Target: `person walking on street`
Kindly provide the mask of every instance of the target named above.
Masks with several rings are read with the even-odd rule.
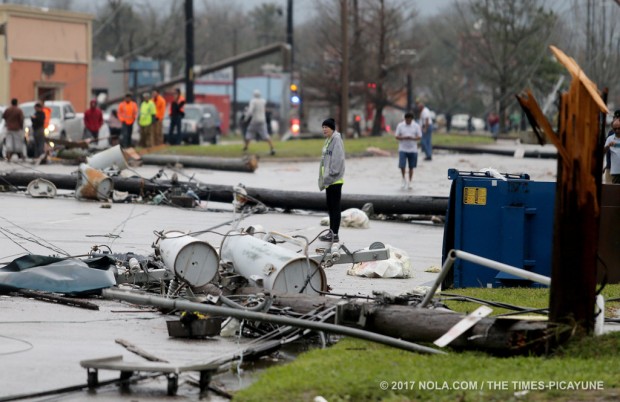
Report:
[[[339,230],[341,219],[341,200],[342,186],[344,182],[345,162],[345,157],[344,146],[341,134],[335,130],[336,125],[334,118],[328,118],[322,124],[322,129],[323,133],[326,138],[322,151],[322,157],[320,165],[318,184],[320,191],[326,190],[326,201],[330,224],[330,233],[319,237],[320,241],[333,242],[339,242]]]
[[[138,108],[136,103],[132,99],[131,94],[127,93],[125,96],[124,101],[119,104],[118,111],[118,117],[122,124],[121,135],[121,147],[126,148],[131,147],[132,143],[132,138],[133,126],[138,114]]]
[[[156,111],[156,117],[153,123],[153,133],[154,145],[160,145],[164,143],[162,127],[163,129],[163,120],[165,115],[166,103],[165,99],[160,95],[159,90],[153,88],[152,94],[152,98],[155,105]]]
[[[24,115],[22,110],[18,106],[18,100],[14,97],[11,101],[11,105],[4,111],[2,117],[5,121],[6,139],[5,137],[6,157],[8,162],[10,162],[13,154],[17,154],[20,159],[25,159],[25,155],[23,154],[25,141],[23,121],[24,123]]]
[[[142,97],[139,114],[138,123],[140,127],[140,146],[148,148],[154,146],[153,135],[153,122],[155,121],[156,111],[155,105],[148,92],[145,92]]]
[[[44,131],[45,117],[45,113],[43,112],[43,108],[40,103],[36,103],[34,107],[34,113],[31,117],[33,137],[34,147],[34,158],[37,159],[46,153],[46,149],[45,148],[46,144]]]
[[[615,135],[607,137],[605,144],[605,152],[610,152],[611,162],[610,168],[610,172],[613,184],[620,184],[620,119],[615,119],[612,124],[612,129]]]
[[[84,116],[84,123],[85,127],[83,137],[83,139],[88,139],[92,138],[94,143],[97,144],[98,142],[99,131],[103,124],[103,115],[101,111],[97,105],[97,101],[93,99],[90,102],[90,108],[85,111]]]
[[[418,110],[420,114],[419,123],[421,127],[422,133],[421,147],[426,156],[424,160],[427,161],[432,161],[432,132],[433,128],[432,117],[429,109],[425,106],[423,102],[419,101],[417,103]]]
[[[395,132],[395,137],[399,142],[399,161],[398,165],[401,171],[402,177],[402,182],[401,189],[412,189],[412,180],[415,166],[417,168],[418,148],[417,144],[422,137],[422,132],[419,125],[413,120],[413,113],[407,112],[404,116],[405,120],[397,125]],[[406,166],[408,162],[409,170],[408,181],[406,178]]]
[[[250,120],[245,137],[245,142],[243,150],[245,152],[247,151],[250,142],[253,136],[255,135],[268,142],[270,149],[270,154],[274,156],[275,152],[273,144],[267,130],[266,115],[266,100],[261,97],[260,91],[254,90],[253,99],[250,100],[248,107],[248,117]]]
[[[172,145],[180,144],[181,140],[181,128],[182,120],[185,114],[184,111],[184,107],[186,102],[184,97],[181,95],[181,91],[177,88],[175,91],[175,95],[173,100],[170,104],[169,114],[170,118],[170,123],[168,139],[168,143]],[[175,137],[174,133],[175,128],[177,129],[177,133]]]

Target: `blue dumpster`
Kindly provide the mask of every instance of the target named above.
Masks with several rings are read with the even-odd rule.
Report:
[[[445,261],[448,252],[452,249],[461,250],[530,271],[544,276],[551,276],[553,226],[555,194],[555,182],[532,182],[527,174],[501,174],[504,179],[495,177],[488,172],[466,172],[450,169],[447,176],[453,181],[450,194],[448,210],[445,226],[442,256]],[[522,286],[543,286],[520,278],[469,262],[457,259],[453,268],[442,284],[443,288]]]

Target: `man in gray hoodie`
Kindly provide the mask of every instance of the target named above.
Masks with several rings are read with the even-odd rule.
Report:
[[[345,169],[345,155],[343,142],[341,134],[335,130],[335,119],[329,118],[322,123],[322,129],[326,139],[322,152],[322,158],[320,166],[319,179],[318,183],[320,191],[326,189],[326,198],[327,206],[330,222],[330,233],[319,237],[320,241],[333,242],[339,242],[339,238],[338,234],[341,220],[341,194]]]
[[[249,103],[247,115],[245,117],[245,121],[248,125],[244,139],[244,146],[243,150],[245,153],[248,149],[249,143],[254,136],[258,136],[263,140],[267,141],[270,147],[270,154],[274,156],[275,152],[274,146],[268,132],[266,118],[266,100],[262,98],[259,90],[255,90],[253,96]]]

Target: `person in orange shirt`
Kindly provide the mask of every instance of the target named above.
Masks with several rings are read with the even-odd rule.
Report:
[[[155,120],[152,127],[153,133],[152,137],[154,141],[154,145],[161,145],[164,141],[162,128],[163,126],[163,120],[165,115],[166,103],[165,99],[161,96],[158,89],[153,89],[152,94],[152,99],[155,105],[156,111]]]
[[[43,128],[46,129],[48,128],[51,118],[51,108],[45,106],[45,100],[41,98],[40,103],[45,116],[45,119]]]
[[[138,113],[138,108],[136,103],[132,99],[131,94],[127,93],[125,96],[124,101],[119,104],[118,111],[118,117],[122,124],[121,133],[121,147],[126,148],[131,147],[131,140],[133,129],[133,125],[137,117]]]

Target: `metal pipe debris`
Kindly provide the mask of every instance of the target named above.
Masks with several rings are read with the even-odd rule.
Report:
[[[449,252],[445,262],[440,273],[432,287],[426,294],[424,299],[418,306],[420,309],[426,307],[434,295],[437,289],[444,279],[448,272],[452,267],[456,258],[460,258],[464,260],[513,275],[549,286],[551,285],[551,278],[525,270],[469,253],[454,249]]]

